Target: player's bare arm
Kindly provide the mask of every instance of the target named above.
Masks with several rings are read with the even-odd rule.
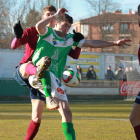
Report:
[[[64,8],[60,8],[57,12],[57,13],[51,16],[47,17],[44,19],[43,19],[36,24],[36,28],[39,34],[44,35],[46,32],[46,27],[49,22],[53,21],[58,17],[62,16],[65,12],[66,12],[68,11]]]
[[[99,48],[109,47],[114,46],[120,46],[124,47],[124,45],[129,46],[131,45],[127,44],[127,43],[132,41],[129,39],[123,38],[125,39],[123,39],[116,41],[109,41],[95,40],[85,40],[85,41],[82,46],[83,47]]]

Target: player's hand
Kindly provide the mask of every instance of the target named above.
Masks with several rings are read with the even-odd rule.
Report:
[[[77,32],[76,33],[74,29],[73,32],[74,34],[73,39],[75,42],[78,42],[83,39],[84,39],[84,37],[81,33]]]
[[[60,18],[65,12],[69,12],[64,8],[60,8],[57,12],[57,13],[59,16]]]
[[[122,46],[124,49],[124,45],[129,46],[130,46],[130,45],[126,43],[131,42],[131,40],[126,38],[116,41],[116,45],[118,46]]]
[[[20,22],[19,20],[19,22],[15,24],[13,28],[14,30],[15,35],[17,39],[21,38],[23,34],[23,30],[21,25]]]

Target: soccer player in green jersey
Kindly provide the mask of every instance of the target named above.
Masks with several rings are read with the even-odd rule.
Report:
[[[49,68],[49,71],[45,71],[45,77],[41,79],[44,89],[47,92],[53,93],[53,97],[58,104],[59,104],[59,108],[58,109],[62,117],[62,128],[67,140],[75,140],[75,132],[72,121],[72,114],[68,104],[68,101],[65,92],[64,92],[60,83],[58,80],[60,79],[66,63],[66,58],[70,49],[72,45],[78,47],[83,47],[87,46],[93,48],[100,48],[112,46],[122,46],[126,45],[129,46],[129,45],[125,43],[131,41],[128,39],[124,39],[116,41],[112,41],[92,40],[88,40],[82,39],[82,40],[78,42],[74,41],[77,40],[73,38],[73,34],[67,34],[73,22],[73,18],[68,15],[63,13],[67,10],[63,8],[62,8],[56,12],[58,13],[51,16],[40,21],[36,24],[36,28],[39,34],[39,38],[36,49],[33,56],[32,61],[33,61],[35,65],[39,59],[46,56],[50,57],[52,60],[51,64]],[[49,22],[54,19],[56,20],[54,29],[52,29],[46,26]],[[52,88],[52,86],[54,86],[51,81],[53,78],[53,82],[55,81],[56,86]]]

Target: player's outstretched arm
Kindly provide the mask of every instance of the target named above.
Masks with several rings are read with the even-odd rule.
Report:
[[[109,41],[95,40],[85,40],[85,41],[82,46],[83,47],[99,48],[109,47],[114,46],[120,46],[124,47],[126,44],[126,46],[130,46],[130,45],[126,43],[131,42],[131,40],[126,38],[125,38],[117,41]]]
[[[57,12],[57,13],[51,16],[47,17],[46,18],[41,20],[36,24],[36,28],[39,34],[44,35],[46,32],[46,27],[49,23],[49,22],[53,21],[58,17],[62,16],[65,12],[66,12],[68,11],[64,8],[60,8]]]

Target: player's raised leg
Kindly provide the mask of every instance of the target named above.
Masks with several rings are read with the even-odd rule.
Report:
[[[45,69],[46,71],[49,67],[51,63],[51,58],[50,58],[46,56],[44,57],[43,57],[36,63],[37,69],[37,71],[35,77],[38,79],[42,79],[44,77]]]

